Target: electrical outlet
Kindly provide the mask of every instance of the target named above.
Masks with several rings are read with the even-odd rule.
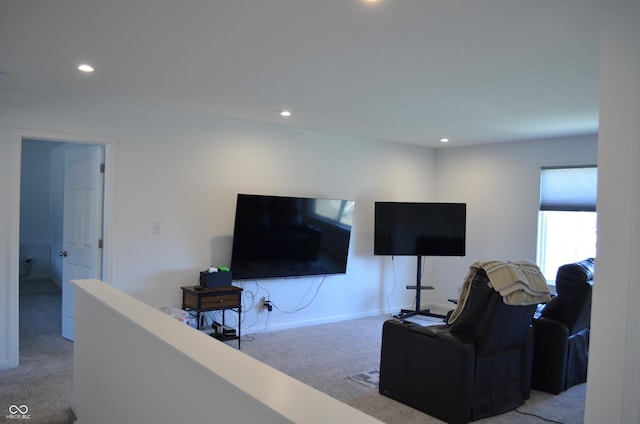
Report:
[[[264,297],[261,297],[259,305],[259,312],[261,312],[265,310],[265,309],[269,312],[271,312],[273,308],[273,306],[271,302]]]

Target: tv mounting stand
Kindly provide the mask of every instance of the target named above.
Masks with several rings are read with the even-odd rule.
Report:
[[[422,286],[421,280],[422,278],[422,256],[417,256],[416,285],[407,285],[406,288],[416,290],[416,295],[415,310],[401,309],[401,313],[393,317],[402,319],[417,315],[441,318],[445,318],[445,315],[433,313],[428,309],[420,309],[421,301],[421,290],[433,290],[434,286]]]

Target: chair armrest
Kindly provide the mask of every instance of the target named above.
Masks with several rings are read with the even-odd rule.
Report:
[[[405,360],[407,353],[409,332],[411,328],[417,325],[409,322],[404,322],[397,320],[388,320],[383,323],[382,332],[382,340],[380,358],[379,393],[403,402],[405,391],[405,375],[406,371]]]
[[[405,379],[406,387],[405,402],[413,407],[436,417],[446,417],[453,422],[468,422],[472,415],[472,395],[474,384],[475,357],[476,353],[475,344],[471,338],[463,335],[445,331],[444,326],[419,327],[412,327],[409,331],[407,350]]]
[[[534,348],[532,374],[532,388],[543,391],[557,394],[563,391],[565,387],[566,372],[569,337],[569,329],[563,322],[550,318],[542,317],[533,321],[534,335]]]
[[[566,349],[568,343],[569,333],[569,329],[567,325],[560,321],[551,318],[541,317],[541,318],[534,320],[532,324],[534,329],[535,339],[535,345],[538,351],[552,351],[555,358],[558,353]]]
[[[437,337],[445,333],[449,333],[450,325],[441,325],[425,326],[415,325],[410,328],[411,331],[427,336],[432,337]]]

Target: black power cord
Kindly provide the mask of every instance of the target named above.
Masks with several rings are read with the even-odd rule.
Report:
[[[268,309],[270,305],[275,308],[282,313],[292,314],[300,311],[310,306],[318,295],[319,291],[325,282],[326,276],[323,277],[314,294],[311,300],[306,304],[294,310],[288,311],[281,309],[270,300],[265,300],[265,305],[270,312],[273,309]]]
[[[523,415],[531,416],[542,420],[546,422],[558,424],[564,424],[564,423],[543,417],[539,415],[532,413],[522,411],[516,408],[515,411]]]

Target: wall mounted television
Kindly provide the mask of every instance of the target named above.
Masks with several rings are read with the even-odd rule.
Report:
[[[423,256],[465,256],[466,238],[466,203],[428,203],[406,202],[375,202],[374,255]]]
[[[245,280],[296,277],[314,275],[341,274],[346,273],[349,246],[353,215],[354,201],[348,200],[245,194],[238,194],[237,198],[232,251],[230,267],[233,273],[234,280]]]

